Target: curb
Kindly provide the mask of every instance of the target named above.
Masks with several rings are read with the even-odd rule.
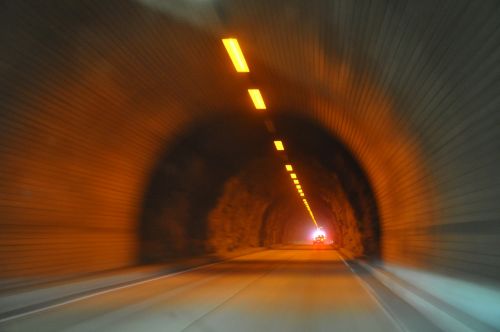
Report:
[[[422,289],[410,284],[396,276],[382,267],[372,265],[362,261],[356,262],[366,270],[383,285],[418,311],[430,321],[434,323],[437,327],[445,331],[450,331],[457,332],[462,331],[466,332],[481,331],[496,331],[496,329],[480,321],[474,317],[458,309],[443,301]]]

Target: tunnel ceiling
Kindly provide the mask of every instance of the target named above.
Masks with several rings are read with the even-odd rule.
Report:
[[[0,259],[6,275],[18,275],[36,271],[46,273],[79,273],[134,264],[141,250],[141,225],[148,194],[162,157],[191,130],[208,119],[230,114],[248,116],[254,111],[245,90],[252,85],[262,90],[271,115],[290,140],[291,149],[310,136],[304,126],[287,125],[287,119],[306,119],[336,142],[340,148],[333,151],[318,143],[313,154],[299,148],[293,154],[312,187],[324,182],[342,190],[332,196],[346,195],[363,237],[378,238],[376,227],[370,235],[361,222],[366,215],[375,216],[381,232],[380,257],[388,262],[495,276],[500,272],[500,261],[495,250],[500,239],[498,197],[500,154],[499,70],[500,10],[498,2],[444,1],[357,1],[277,2],[259,1],[114,1],[67,1],[11,1],[2,3],[0,39],[0,145],[2,150],[0,166],[2,239]],[[249,169],[228,165],[216,202],[230,200],[225,191],[241,187],[241,175],[274,162],[256,150]],[[230,36],[239,38],[252,71],[244,77],[234,72],[219,39]],[[353,173],[362,177],[342,177],[335,152],[344,149],[352,159]],[[314,188],[314,206],[327,218],[337,219],[326,207],[329,195]],[[365,192],[374,202],[362,203],[351,193]],[[266,137],[255,136],[257,149]],[[85,267],[78,263],[82,260],[90,261]]]

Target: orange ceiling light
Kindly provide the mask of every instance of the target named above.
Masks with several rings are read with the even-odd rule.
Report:
[[[237,72],[242,72],[247,73],[250,71],[242,51],[236,38],[224,38],[222,41],[227,52]],[[247,89],[254,106],[258,110],[266,110],[266,105],[259,89]],[[289,173],[301,197],[305,197],[303,191],[296,174],[294,173]],[[318,226],[312,211],[306,199],[302,198],[303,202],[310,215],[311,219],[317,228]],[[277,151],[283,151],[285,150],[283,142],[280,140],[274,140],[274,144]],[[267,120],[266,125],[269,132],[274,133],[275,129],[271,121]],[[291,164],[286,164],[285,167],[288,172],[292,172],[293,168]]]
[[[248,92],[256,109],[261,110],[267,109],[266,108],[266,106],[264,102],[263,98],[259,89],[248,89]]]
[[[238,42],[236,38],[227,38],[222,40],[224,45],[235,68],[237,72],[249,72],[249,68],[247,64]]]
[[[276,150],[280,151],[284,151],[284,146],[282,142],[283,141],[277,140],[276,141],[275,139],[274,144],[276,148]]]

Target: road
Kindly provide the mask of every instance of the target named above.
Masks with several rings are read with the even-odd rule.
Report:
[[[267,250],[226,261],[79,299],[75,301],[4,322],[0,326],[0,331],[211,331],[399,331],[398,324],[371,293],[365,284],[344,262],[335,250],[314,250],[310,247],[291,247],[278,250]]]

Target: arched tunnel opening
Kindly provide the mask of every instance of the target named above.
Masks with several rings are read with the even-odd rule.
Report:
[[[38,330],[49,318],[52,330],[112,330],[109,322],[128,329],[150,331],[149,327],[208,327],[214,330],[271,330],[266,321],[288,330],[348,329],[392,331],[405,316],[410,318],[400,330],[424,331],[443,330],[500,331],[500,211],[498,202],[500,183],[500,66],[500,4],[495,1],[447,0],[443,1],[339,0],[293,1],[190,0],[21,0],[0,2],[0,272],[0,330]],[[327,233],[328,245],[320,250],[310,242],[316,221]],[[242,54],[235,63],[224,41],[237,40]],[[284,165],[292,164],[307,199],[303,198]],[[249,90],[258,90],[267,108],[257,107]],[[130,311],[148,316],[144,327]],[[373,287],[375,297],[370,297],[364,286]],[[258,325],[246,324],[254,313]],[[238,69],[244,58],[249,71]],[[287,151],[277,149],[279,141]]]
[[[149,184],[145,192],[140,221],[140,262],[157,262],[169,258],[208,253],[220,253],[248,247],[268,246],[302,240],[309,240],[313,225],[291,183],[280,156],[276,152],[271,144],[261,116],[240,113],[225,113],[200,120],[179,134],[177,139],[165,146],[153,170]],[[295,162],[296,171],[301,174],[303,187],[310,190],[310,202],[317,214],[318,224],[328,231],[335,243],[340,247],[350,251],[355,256],[380,257],[380,227],[375,199],[367,178],[359,164],[341,141],[316,123],[292,112],[280,112],[273,118],[279,125],[280,133],[287,138],[290,156]]]

